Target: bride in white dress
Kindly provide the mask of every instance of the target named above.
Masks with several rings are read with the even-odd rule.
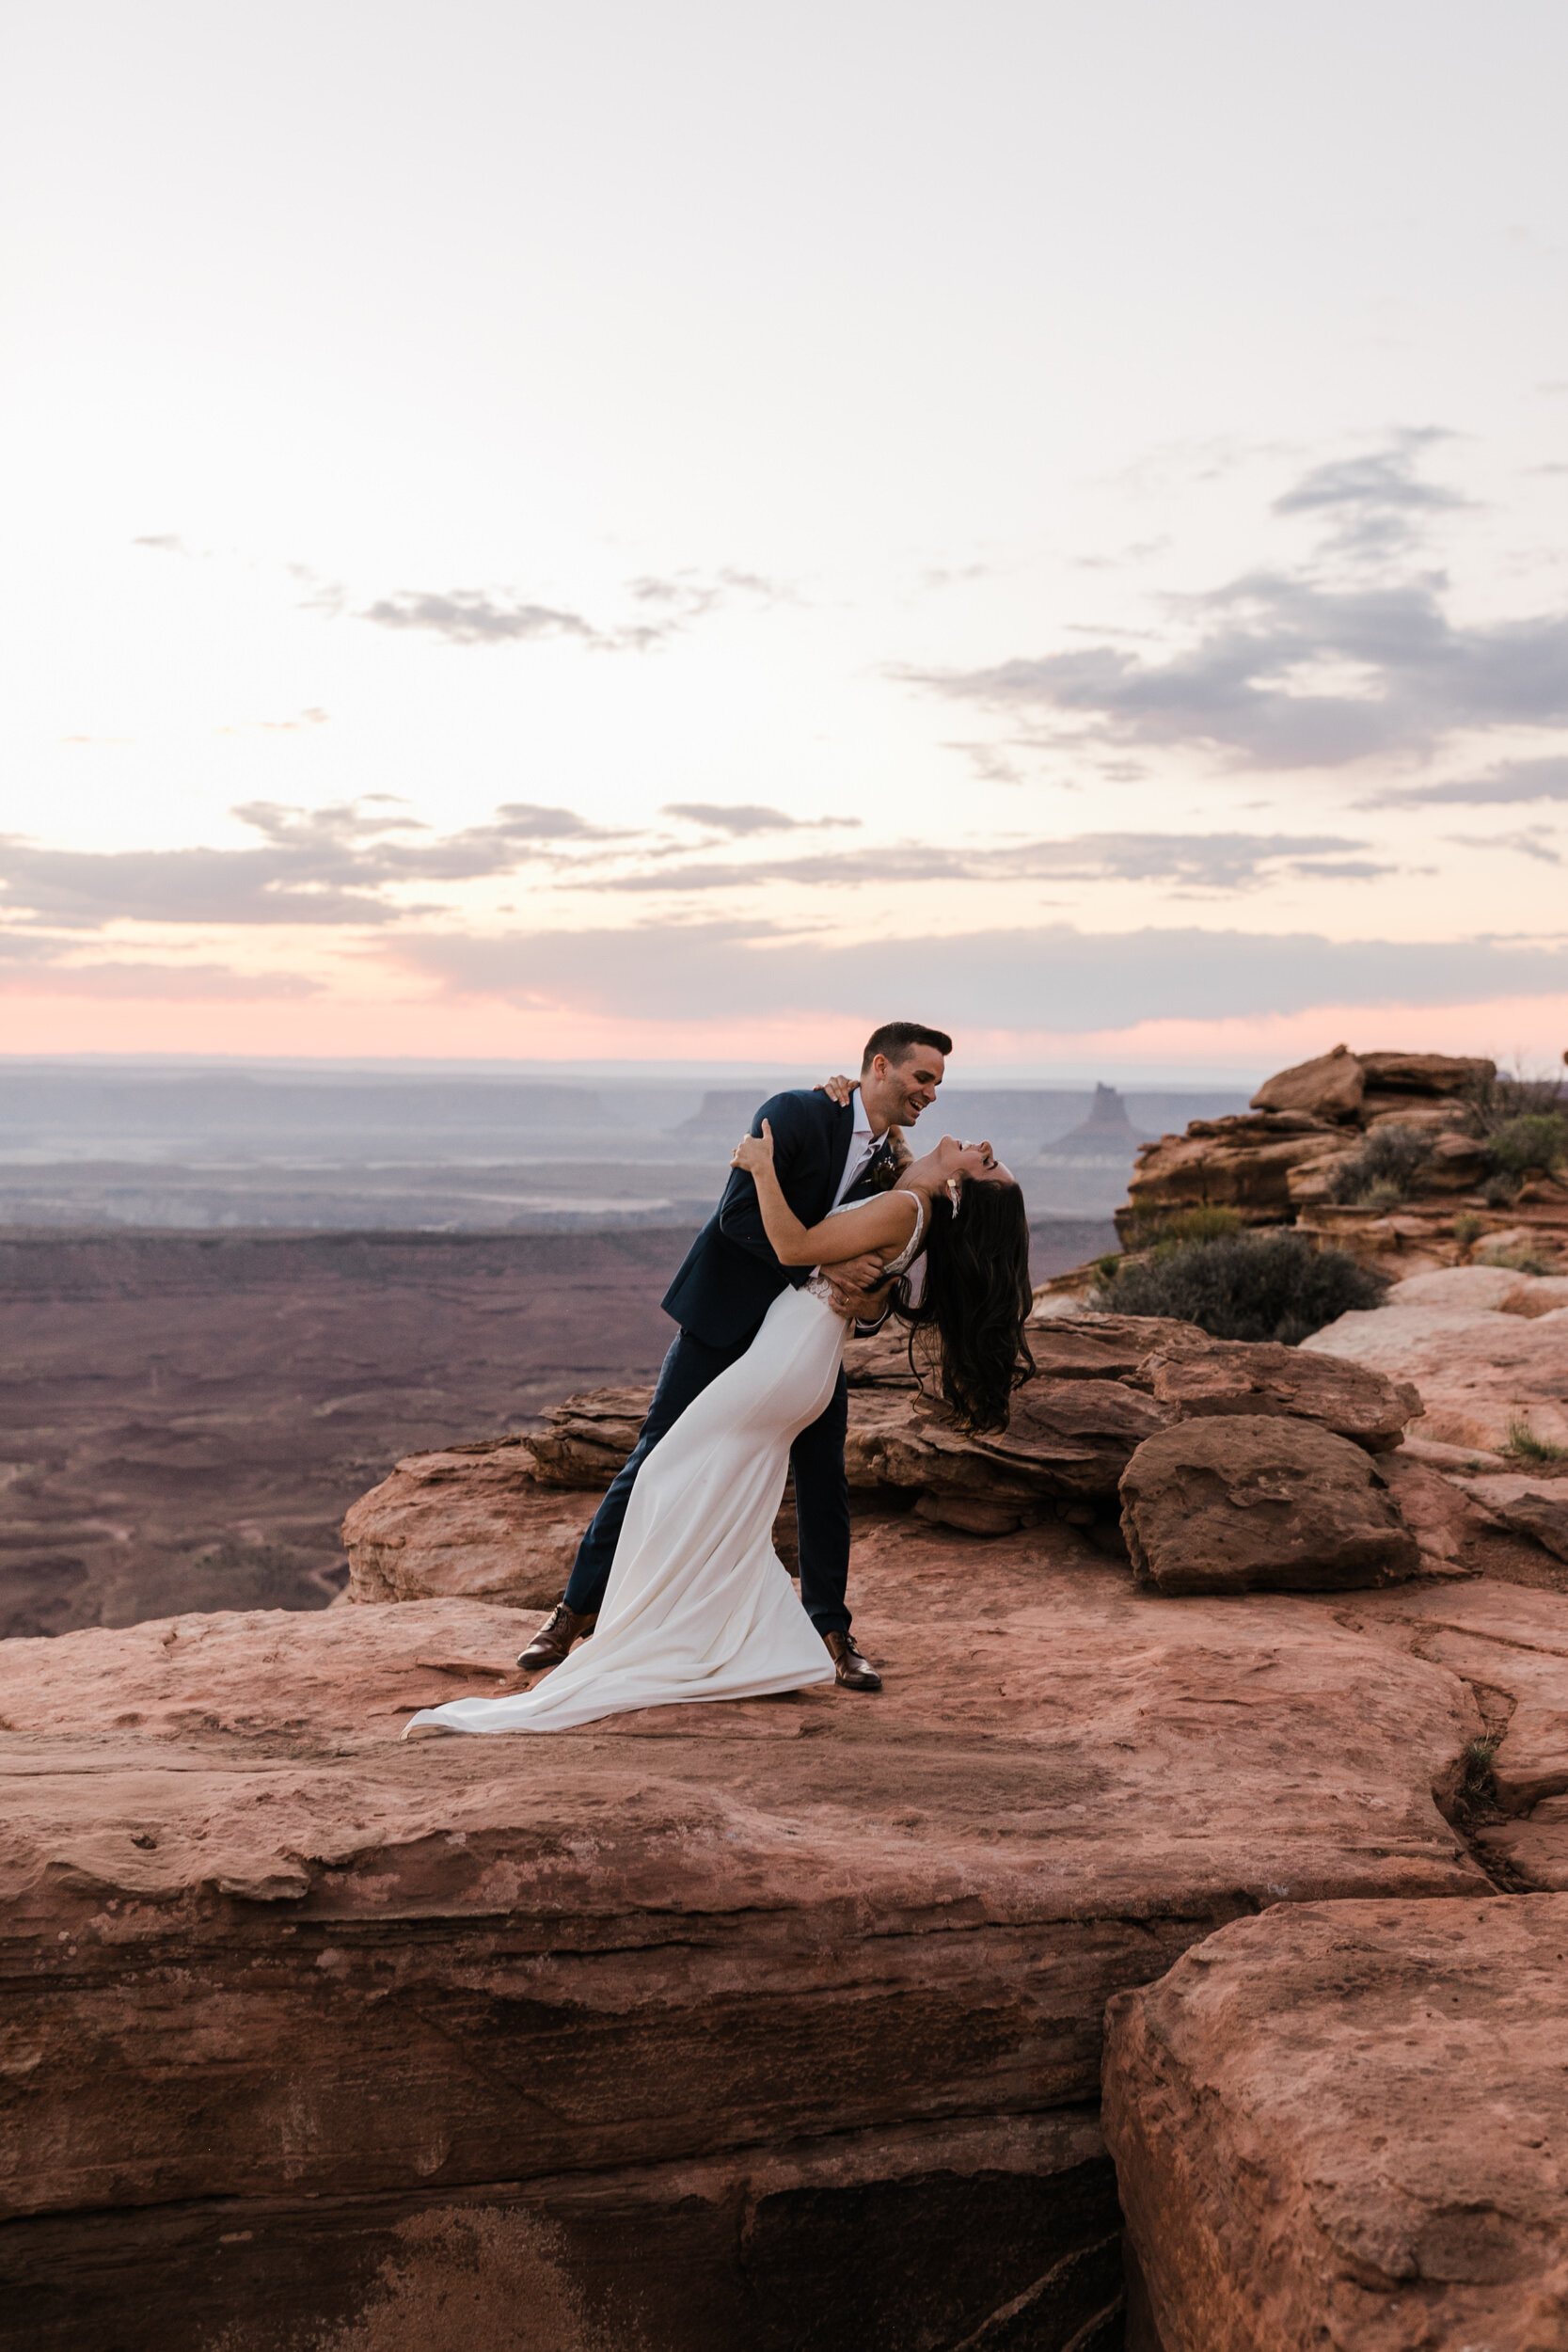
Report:
[[[731,1163],[752,1173],[768,1238],[782,1264],[816,1268],[803,1287],[784,1289],[772,1302],[749,1350],[698,1395],[638,1471],[594,1633],[532,1689],[508,1697],[459,1699],[415,1714],[408,1725],[467,1734],[558,1730],[646,1706],[757,1696],[833,1679],[833,1665],[770,1541],[795,1438],[826,1408],[837,1380],[847,1325],[833,1310],[822,1267],[873,1252],[884,1258],[883,1283],[896,1281],[925,1247],[930,1251],[923,1305],[899,1309],[908,1321],[934,1326],[942,1342],[943,1394],[972,1427],[1005,1423],[1007,1395],[1029,1359],[1022,1327],[1030,1308],[1026,1224],[1016,1183],[985,1144],[966,1146],[949,1138],[901,1172],[898,1188],[836,1211],[809,1230],[788,1209],[773,1169],[771,1134],[765,1121],[761,1137],[744,1136]]]

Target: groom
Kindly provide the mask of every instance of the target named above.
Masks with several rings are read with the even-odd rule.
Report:
[[[517,1662],[528,1671],[554,1666],[594,1629],[634,1480],[641,1464],[698,1394],[748,1350],[775,1295],[808,1279],[811,1268],[782,1266],[765,1235],[753,1179],[737,1168],[661,1303],[680,1327],[667,1354],[637,1445],[611,1485],[581,1541],[564,1596]],[[750,1131],[759,1136],[764,1117],[771,1123],[778,1177],[788,1206],[809,1228],[842,1203],[869,1198],[891,1183],[896,1166],[891,1128],[911,1126],[934,1099],[952,1046],[949,1036],[916,1024],[900,1022],[879,1026],[866,1043],[858,1088],[843,1106],[818,1089],[784,1092],[761,1105]],[[841,1367],[832,1400],[792,1446],[799,1532],[801,1601],[833,1659],[837,1682],[855,1691],[878,1691],[881,1680],[853,1643],[846,1599],[850,1528],[844,1451],[847,1419],[847,1383]],[[863,1296],[881,1269],[881,1259],[866,1255],[832,1270],[844,1307],[862,1306],[873,1319],[885,1311],[885,1300]]]

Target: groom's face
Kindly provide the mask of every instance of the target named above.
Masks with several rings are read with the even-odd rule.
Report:
[[[862,1079],[862,1093],[868,1108],[889,1124],[903,1127],[913,1124],[934,1100],[944,1074],[944,1057],[934,1048],[915,1047],[902,1062],[895,1063],[878,1055]]]

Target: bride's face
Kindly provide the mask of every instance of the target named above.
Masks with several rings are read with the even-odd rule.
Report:
[[[970,1183],[1014,1184],[1015,1181],[1009,1169],[996,1158],[989,1141],[967,1144],[946,1136],[932,1152],[914,1163],[906,1173],[906,1181],[926,1182],[934,1188],[956,1183],[960,1185]]]

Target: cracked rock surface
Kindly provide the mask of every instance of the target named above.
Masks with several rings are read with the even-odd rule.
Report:
[[[1108,2011],[1103,2122],[1162,2352],[1561,2352],[1568,2336],[1568,1897],[1535,1895],[1472,1903],[1382,1901],[1283,1906],[1228,1927],[1181,1959],[1158,1984],[1117,1995]]]
[[[666,1708],[560,1735],[398,1744],[408,1713],[439,1698],[508,1687],[520,1613],[479,1599],[176,1619],[0,1648],[6,2059],[0,2252],[10,2307],[39,2352],[77,2352],[112,2324],[126,2352],[209,2352],[221,2312],[232,2352],[431,2343],[416,2320],[476,2265],[546,2344],[693,2352],[733,2344],[957,2345],[978,2328],[1111,2328],[1117,2299],[1115,2187],[1093,2124],[1104,2005],[1227,1924],[1274,1903],[1423,1900],[1460,1913],[1490,1885],[1442,1810],[1482,1720],[1464,1674],[1378,1623],[1339,1624],[1330,1603],[1285,1597],[1174,1600],[1140,1592],[1060,1524],[985,1542],[907,1517],[872,1530],[856,1549],[856,1629],[887,1678],[876,1699],[827,1688],[735,1706]]]

